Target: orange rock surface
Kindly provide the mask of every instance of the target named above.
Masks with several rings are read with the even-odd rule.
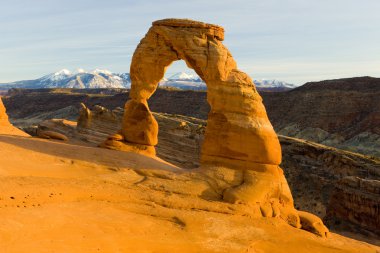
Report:
[[[187,171],[171,165],[161,160],[131,152],[123,152],[92,147],[81,146],[55,141],[7,135],[0,135],[0,247],[2,253],[20,253],[39,252],[72,253],[95,252],[109,253],[120,252],[130,253],[151,252],[218,253],[222,252],[237,253],[287,253],[291,252],[304,253],[377,253],[380,249],[368,244],[343,237],[333,233],[327,238],[320,237],[306,231],[294,228],[278,218],[262,218],[260,209],[244,205],[228,203],[222,200],[218,185],[225,184],[234,179],[235,170],[220,168],[219,172],[225,181],[211,178],[201,171]],[[318,224],[306,217],[305,224],[312,227]]]

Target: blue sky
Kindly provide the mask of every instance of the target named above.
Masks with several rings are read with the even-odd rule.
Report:
[[[229,48],[238,64],[239,69],[245,71],[255,79],[278,79],[297,84],[302,84],[308,81],[367,75],[380,77],[380,0],[320,0],[316,1],[304,0],[195,0],[151,0],[109,0],[105,1],[91,0],[0,0],[0,82],[31,79],[65,68],[72,70],[79,68],[87,69],[104,68],[116,72],[128,72],[133,51],[154,20],[171,17],[180,18],[189,18],[221,25],[226,29],[225,45]],[[174,64],[168,70],[169,74],[187,69],[184,64]]]

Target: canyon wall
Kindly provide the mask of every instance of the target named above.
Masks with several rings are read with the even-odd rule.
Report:
[[[340,230],[344,226],[348,226],[355,232],[360,229],[370,231],[380,237],[380,180],[363,179],[358,177],[349,176],[351,177],[345,177],[336,184],[330,199],[327,209],[327,214],[324,220],[331,226],[337,226]]]

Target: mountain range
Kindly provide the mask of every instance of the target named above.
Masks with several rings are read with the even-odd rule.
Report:
[[[0,84],[0,89],[19,88],[76,88],[80,89],[91,88],[130,88],[130,78],[128,73],[124,73],[120,74],[111,72],[107,70],[97,69],[88,72],[82,69],[72,72],[66,69],[59,70],[61,71],[50,74],[44,76],[40,78],[34,80],[30,80],[18,81],[10,83],[4,84]]]
[[[26,80],[0,84],[0,90],[4,90],[12,88],[26,88],[30,89],[37,88],[75,88],[79,89],[100,88],[130,88],[131,82],[129,73],[114,73],[108,70],[100,69],[96,69],[92,71],[86,71],[82,69],[79,69],[73,72],[66,69],[59,70],[60,71],[46,75],[40,78],[33,80]],[[159,84],[160,87],[167,87],[185,90],[206,90],[207,87],[204,81],[197,75],[194,73],[179,72],[161,80]],[[259,90],[282,91],[292,89],[297,87],[296,85],[276,80],[253,80]]]

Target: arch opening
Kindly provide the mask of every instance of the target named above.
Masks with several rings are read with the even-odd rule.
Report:
[[[177,60],[168,66],[164,75],[164,79],[160,81],[157,92],[161,100],[156,100],[154,96],[148,100],[153,115],[158,124],[158,143],[155,147],[158,157],[180,167],[187,169],[193,169],[200,166],[201,148],[203,141],[207,114],[209,109],[204,92],[196,92],[194,91],[205,90],[205,82],[190,68],[181,60]],[[172,96],[178,102],[172,105],[170,115],[163,113],[158,113],[157,110],[160,106],[156,107],[158,103],[166,108],[164,100],[165,96]],[[206,118],[199,119],[190,116],[195,114],[199,117],[201,109],[204,116],[206,112]],[[193,101],[201,101],[198,103]]]
[[[200,77],[198,75],[192,68],[189,68],[183,60],[176,60],[171,63],[167,68],[163,79],[159,83],[159,88],[175,88],[183,90],[196,90],[194,91],[202,90],[206,90],[207,88],[205,81]]]

